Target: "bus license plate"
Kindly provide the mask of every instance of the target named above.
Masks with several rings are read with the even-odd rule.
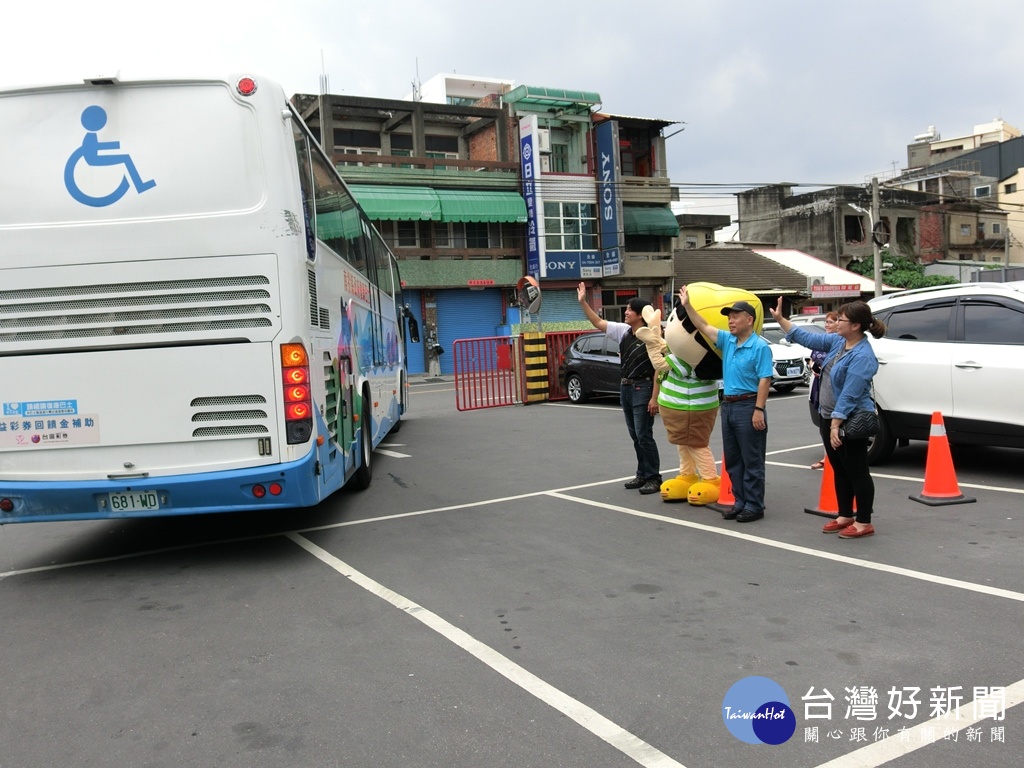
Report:
[[[152,491],[142,492],[108,493],[107,501],[109,510],[117,512],[146,511],[159,509],[160,507],[157,493]]]
[[[787,368],[787,376],[797,376],[801,374],[801,369],[799,366]]]

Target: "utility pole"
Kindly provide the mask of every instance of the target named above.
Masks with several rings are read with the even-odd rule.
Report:
[[[878,241],[880,234],[883,229],[880,225],[880,213],[879,186],[877,177],[872,177],[872,205],[871,209],[872,233],[873,255],[874,259],[873,270],[876,297],[882,296],[883,292],[882,288],[880,247]]]

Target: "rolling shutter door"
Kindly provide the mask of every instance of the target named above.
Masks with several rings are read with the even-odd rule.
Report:
[[[450,375],[454,373],[453,342],[460,339],[494,337],[497,328],[502,322],[502,289],[490,289],[479,291],[464,289],[434,291],[437,304],[438,330],[438,340],[445,352],[440,357],[440,369],[442,374]]]
[[[568,322],[586,321],[586,318],[578,302],[576,290],[559,290],[543,291],[540,315],[541,323]]]

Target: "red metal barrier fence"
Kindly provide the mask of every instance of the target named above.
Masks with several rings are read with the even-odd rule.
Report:
[[[456,340],[453,345],[456,398],[457,409],[461,411],[520,404],[538,399],[561,400],[568,398],[559,376],[559,370],[565,350],[581,335],[592,331],[575,330],[545,333],[543,355],[546,362],[546,398],[543,390],[545,374],[542,370],[540,381],[536,381],[537,375],[535,356],[529,362],[524,359],[524,337],[492,337]],[[533,377],[527,382],[527,372]]]
[[[559,377],[559,370],[565,350],[581,335],[593,331],[576,330],[561,332],[550,332],[546,334],[548,380],[548,400],[560,400],[567,399],[568,395]]]
[[[461,411],[517,404],[522,402],[525,385],[522,377],[521,338],[504,336],[456,340],[453,345],[456,397],[457,410]]]

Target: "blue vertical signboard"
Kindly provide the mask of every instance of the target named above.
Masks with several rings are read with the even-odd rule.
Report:
[[[523,185],[523,195],[527,208],[527,259],[526,270],[527,274],[536,278],[544,277],[543,262],[543,216],[541,195],[538,183],[539,173],[539,160],[536,140],[538,128],[538,122],[536,114],[522,117],[519,124],[521,162]]]
[[[603,276],[616,275],[620,273],[620,257],[622,245],[622,229],[620,223],[622,219],[621,201],[618,194],[619,163],[618,146],[618,127],[616,121],[608,120],[595,126],[595,133],[597,149],[597,185]]]

